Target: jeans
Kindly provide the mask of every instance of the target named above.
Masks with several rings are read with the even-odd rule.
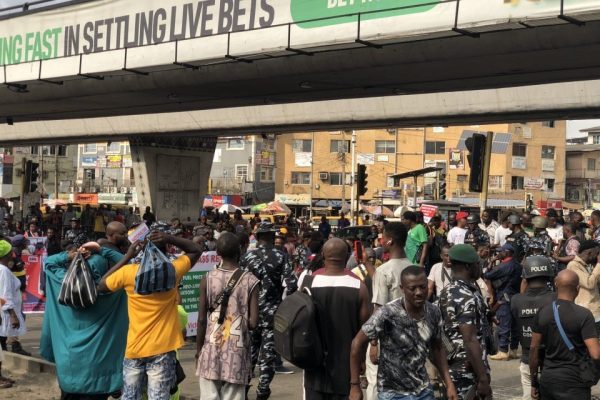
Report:
[[[414,395],[409,395],[401,394],[390,391],[383,391],[379,392],[378,399],[381,400],[435,400],[433,393],[433,388],[430,386],[425,389],[419,393]]]
[[[123,362],[123,375],[124,381],[123,392],[121,400],[140,400],[144,392],[147,392],[148,400],[168,400],[170,397],[170,390],[176,386],[176,351],[169,352],[149,357],[134,359],[129,359],[125,358]]]

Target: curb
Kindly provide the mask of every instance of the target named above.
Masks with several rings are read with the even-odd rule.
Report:
[[[30,373],[48,373],[54,375],[56,374],[55,364],[49,362],[41,359],[17,354],[6,351],[3,353],[4,357],[3,366],[8,370],[18,370]]]

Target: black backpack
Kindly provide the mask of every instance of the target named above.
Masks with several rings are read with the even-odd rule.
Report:
[[[286,360],[301,369],[313,369],[323,366],[325,361],[325,353],[319,327],[318,310],[310,291],[312,285],[313,277],[308,275],[304,279],[302,288],[283,300],[274,316],[274,338],[276,351]]]

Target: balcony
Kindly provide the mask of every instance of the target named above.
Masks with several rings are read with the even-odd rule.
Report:
[[[135,184],[134,180],[112,179],[106,179],[102,180],[98,179],[99,180],[89,180],[77,181],[77,185],[73,188],[73,192],[84,193],[116,193],[129,194],[135,192]]]
[[[229,194],[236,195],[234,194],[243,195],[246,191],[246,185],[248,185],[243,177],[236,178],[226,177],[222,177],[220,178],[210,178],[209,185],[209,190],[210,194]]]
[[[567,169],[566,172],[566,178],[569,179],[600,179],[600,170],[591,170],[585,169],[581,168],[583,169]]]

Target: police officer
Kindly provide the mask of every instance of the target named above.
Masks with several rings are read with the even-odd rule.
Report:
[[[546,229],[548,225],[547,217],[542,216],[537,216],[532,219],[532,223],[534,228],[534,234],[529,243],[538,242],[542,244],[543,250],[543,254],[547,256],[551,256],[553,249],[553,240],[548,234]]]
[[[470,244],[476,248],[480,245],[490,244],[490,239],[488,234],[478,226],[480,222],[480,217],[476,214],[470,214],[467,218],[467,226],[468,228],[465,234],[464,244]]]
[[[258,301],[259,305],[259,319],[257,328],[252,332],[252,358],[253,368],[258,362],[259,368],[259,381],[257,387],[257,400],[267,400],[271,394],[270,385],[275,373],[275,365],[276,355],[274,347],[274,334],[273,330],[274,314],[281,302],[284,288],[281,282],[285,282],[288,296],[297,289],[297,281],[288,257],[281,251],[273,247],[277,230],[270,222],[262,222],[255,231],[258,242],[256,249],[246,253],[240,260],[240,269],[251,272],[260,280],[261,284]]]
[[[485,336],[490,334],[490,326],[487,316],[489,310],[476,282],[481,277],[481,270],[478,262],[479,258],[473,246],[463,244],[453,245],[449,252],[453,280],[441,293],[439,304],[444,322],[443,333],[450,343],[452,348],[449,352],[449,367],[451,378],[455,385],[459,399],[465,399],[468,392],[474,387],[476,392],[480,399],[492,399],[492,394],[489,375],[490,370],[487,358],[487,350],[485,342]]]
[[[514,256],[520,263],[527,252],[529,241],[529,237],[525,231],[523,230],[521,218],[517,215],[513,215],[508,216],[509,226],[510,230],[511,228],[512,233],[506,237],[506,242],[511,244],[514,249]]]
[[[543,306],[552,302],[555,297],[554,293],[548,288],[548,284],[553,280],[555,273],[553,266],[549,263],[550,259],[544,256],[537,255],[527,257],[523,263],[523,276],[527,281],[527,288],[525,292],[521,294],[516,294],[511,301],[511,313],[514,321],[520,334],[520,342],[522,350],[520,369],[523,394],[523,400],[531,400],[531,383],[529,367],[529,352],[531,341],[534,318],[539,310]]]
[[[519,293],[522,273],[522,268],[519,262],[515,259],[513,246],[508,242],[505,245],[498,249],[499,257],[501,261],[499,265],[483,275],[484,279],[491,281],[495,293],[492,308],[499,322],[498,327],[498,353],[489,358],[493,360],[506,361],[512,358],[517,358],[516,352],[518,348],[518,343],[519,335],[514,324],[512,322],[510,311],[510,302],[513,295]]]
[[[532,238],[531,242],[530,242],[526,259],[532,256],[538,256],[547,259],[546,263],[553,269],[555,277],[559,269],[557,261],[545,255],[546,245],[541,241],[536,241]],[[526,290],[528,284],[525,275],[524,271],[523,274],[520,293],[524,293]],[[549,290],[554,291],[554,287],[553,280],[550,280],[548,283]]]

